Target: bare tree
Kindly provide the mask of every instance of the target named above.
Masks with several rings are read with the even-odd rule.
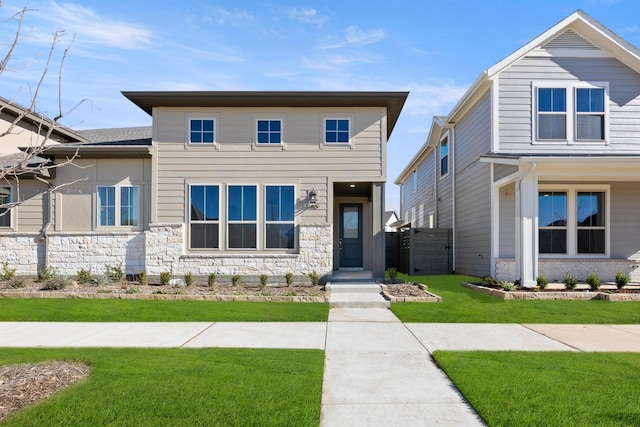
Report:
[[[48,192],[72,183],[61,184],[54,186],[42,177],[50,175],[51,169],[60,167],[72,163],[77,154],[54,162],[47,155],[47,150],[53,141],[52,136],[64,128],[59,121],[88,100],[82,100],[66,111],[62,107],[62,83],[63,69],[68,53],[73,41],[63,50],[56,76],[51,76],[50,68],[54,65],[54,54],[58,52],[65,32],[61,30],[53,34],[48,53],[36,80],[28,85],[30,102],[26,105],[20,105],[13,99],[0,98],[0,115],[14,119],[0,122],[4,126],[0,132],[0,147],[4,138],[27,132],[25,124],[31,128],[34,136],[28,146],[17,152],[0,158],[0,183],[14,188],[14,195],[10,200],[0,194],[0,215],[4,215],[12,208],[24,202],[20,196],[20,179],[27,176],[48,183]],[[35,10],[26,7],[4,20],[0,20],[0,24],[16,24],[15,34],[10,42],[5,45],[6,49],[0,61],[0,79],[9,71],[18,72],[21,70],[11,68],[12,61],[16,56],[22,42],[26,36],[24,26],[25,15]],[[58,103],[56,116],[51,117],[41,114],[38,105],[38,99],[48,78],[57,78]],[[0,8],[4,6],[0,0]]]

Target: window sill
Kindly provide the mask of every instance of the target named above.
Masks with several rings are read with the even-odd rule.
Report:
[[[328,149],[344,149],[342,150],[349,149],[353,149],[354,147],[352,143],[351,142],[347,143],[331,143],[323,142],[320,144],[320,148],[323,149],[327,148]]]
[[[194,143],[186,142],[185,145],[185,149],[189,150],[194,149],[211,150],[212,148],[215,150],[220,150],[220,144],[216,142],[210,143]]]
[[[285,151],[287,148],[286,143],[281,143],[277,144],[273,143],[258,143],[254,142],[253,144],[252,142],[252,150],[280,150]]]

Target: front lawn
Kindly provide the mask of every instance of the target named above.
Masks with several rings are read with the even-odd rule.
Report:
[[[92,372],[86,380],[35,406],[24,410],[7,419],[3,425],[12,426],[56,425],[61,426],[318,426],[320,419],[320,411],[324,352],[317,350],[212,349],[4,349],[0,353],[0,365],[51,360],[81,361],[90,365]]]
[[[445,323],[534,323],[579,324],[640,324],[640,302],[580,301],[554,301],[532,300],[506,301],[462,287],[460,283],[464,281],[480,281],[475,277],[456,275],[443,275],[441,276],[413,276],[404,278],[428,285],[430,291],[442,297],[443,301],[439,303],[391,303],[391,309],[402,322]]]
[[[187,322],[191,321],[282,322],[325,322],[328,317],[329,305],[321,303],[257,302],[186,301],[154,300],[80,299],[0,299],[0,321],[29,321],[138,322]]]
[[[462,393],[489,426],[639,426],[640,421],[640,354],[633,353],[515,352],[455,352],[437,351],[432,355]]]

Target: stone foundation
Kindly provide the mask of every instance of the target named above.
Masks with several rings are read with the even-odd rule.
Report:
[[[581,281],[594,271],[603,282],[610,282],[614,281],[616,273],[620,271],[625,272],[629,277],[631,282],[640,282],[640,261],[636,260],[618,259],[601,259],[584,258],[580,259],[539,259],[538,264],[538,275],[544,275],[551,282],[562,282],[567,272],[577,276]],[[516,266],[515,259],[500,258],[496,260],[495,268],[497,280],[513,281],[517,279],[516,274]]]
[[[16,275],[37,275],[38,264],[44,262],[44,243],[37,241],[39,237],[39,233],[25,233],[9,232],[0,234],[0,263],[8,262],[8,268],[16,270]]]

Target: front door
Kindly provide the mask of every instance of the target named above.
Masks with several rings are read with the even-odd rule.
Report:
[[[340,204],[339,250],[339,255],[340,267],[363,267],[363,250],[362,227],[362,204]]]

